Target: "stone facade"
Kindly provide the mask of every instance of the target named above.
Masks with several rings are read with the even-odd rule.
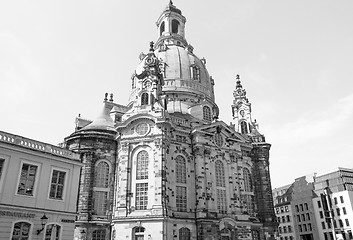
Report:
[[[259,133],[257,123],[251,119],[251,106],[242,87],[238,76],[234,95],[233,112],[234,124],[228,125],[218,119],[219,112],[214,95],[214,80],[206,70],[206,59],[199,59],[193,52],[193,48],[185,39],[185,25],[186,19],[178,9],[170,2],[157,21],[157,28],[160,36],[156,43],[151,43],[148,54],[140,54],[140,62],[132,77],[132,86],[129,105],[125,106],[118,105],[106,97],[102,114],[93,122],[78,118],[76,131],[66,139],[66,147],[80,153],[85,166],[82,171],[76,233],[77,239],[206,239],[273,239],[277,225],[274,212],[269,169],[269,151],[271,145],[265,142],[265,137]],[[109,167],[109,177],[105,210],[107,214],[98,214],[95,208],[100,207],[94,193],[103,190],[95,186],[97,179],[102,177],[95,168],[100,160],[106,162]]]

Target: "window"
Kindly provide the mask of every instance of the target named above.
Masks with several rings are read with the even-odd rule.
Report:
[[[179,22],[175,19],[173,19],[172,22],[172,33],[178,33]]]
[[[148,98],[149,98],[148,93],[142,93],[141,98],[141,106],[146,105],[148,105],[148,101],[149,103]]]
[[[325,222],[321,222],[322,226],[322,229],[326,229],[325,224]]]
[[[299,208],[298,205],[295,205],[296,212],[299,212]]]
[[[321,203],[322,202],[318,201],[317,200],[318,208],[321,208]]]
[[[22,166],[20,180],[18,188],[17,193],[23,195],[28,195],[33,196],[33,194],[35,179],[38,166],[27,164],[24,163]]]
[[[302,225],[298,225],[299,229],[299,233],[300,232],[304,231],[302,229]]]
[[[289,210],[288,206],[285,206],[285,212],[289,212]]]
[[[95,174],[95,187],[109,188],[109,166],[107,162],[103,161],[101,161],[96,165]]]
[[[243,168],[243,172],[244,184],[244,190],[248,192],[251,192],[253,190],[252,185],[252,180],[250,172],[247,168]],[[282,213],[284,211],[282,207],[281,210]]]
[[[227,209],[226,196],[226,191],[222,189],[217,189],[217,206],[219,213],[227,213]]]
[[[186,183],[186,162],[185,158],[179,155],[180,156],[177,156],[175,160],[176,164],[176,170],[175,168],[176,176],[176,182],[179,183]]]
[[[190,230],[188,228],[184,227],[182,228],[180,228],[179,231],[179,240],[190,240],[191,234],[190,235]]]
[[[319,213],[320,215],[321,220],[323,217],[323,212],[321,210]]]
[[[133,236],[132,240],[144,240],[144,234],[145,228],[141,227],[134,227],[132,230]]]
[[[311,223],[308,223],[308,231],[312,231],[312,227]]]
[[[307,220],[305,219],[305,215],[303,214],[300,216],[302,217],[302,221],[303,221]]]
[[[283,233],[287,233],[287,227],[285,226],[283,226]]]
[[[338,208],[336,209],[337,215],[338,216],[340,216],[340,209]]]
[[[334,228],[337,228],[337,224],[336,220],[333,220],[333,224]]]
[[[185,187],[177,186],[176,189],[176,203],[177,211],[184,212],[188,211],[187,210],[187,188]]]
[[[337,205],[338,203],[337,199],[338,198],[334,197],[334,204]]]
[[[160,35],[162,35],[165,30],[165,22],[162,22],[160,28]]]
[[[300,215],[297,215],[297,221],[300,222],[301,222]]]
[[[303,224],[303,227],[304,231],[307,231],[307,227],[306,224]]]
[[[223,138],[220,133],[216,133],[214,137],[215,144],[219,147],[222,147],[223,143]]]
[[[344,203],[344,201],[343,196],[340,196],[340,202],[343,203]]]
[[[200,69],[196,64],[192,64],[190,67],[190,69],[191,79],[196,80],[200,80]]]
[[[141,136],[146,134],[147,133],[149,129],[149,125],[146,123],[141,123],[137,125],[136,128],[136,133]]]
[[[105,240],[105,237],[106,233],[105,229],[97,229],[99,230],[94,230],[92,234],[92,240]]]
[[[212,121],[212,119],[210,107],[206,106],[204,106],[203,109],[203,119],[207,121]]]
[[[308,210],[308,204],[306,203],[304,203],[305,210]]]
[[[31,226],[31,224],[26,222],[18,222],[14,224],[14,226],[12,234],[12,240],[28,240],[29,238],[29,234]]]
[[[300,210],[303,211],[304,211],[303,204],[300,204]]]
[[[280,223],[281,222],[281,218],[279,217],[277,217],[277,221]]]
[[[290,216],[288,215],[285,217],[287,218],[287,222],[290,222]]]
[[[288,232],[291,233],[292,231],[292,227],[290,226],[288,226]]]
[[[345,219],[346,226],[349,227],[350,226],[349,221],[348,219]]]
[[[136,193],[135,206],[137,210],[142,210],[147,209],[148,197],[148,183],[137,183],[136,186]]]
[[[240,123],[241,129],[241,133],[243,134],[247,134],[248,133],[247,124],[245,121],[243,121]]]
[[[225,175],[223,163],[219,160],[218,159],[215,163],[215,172],[216,182],[216,186],[221,187],[225,187]]]
[[[4,162],[5,160],[1,158],[0,159],[0,180],[2,175],[2,170],[4,166]]]
[[[54,199],[63,199],[63,194],[65,175],[66,173],[61,171],[55,170],[53,170],[52,174],[52,178],[51,182],[49,198]]]
[[[307,221],[310,221],[310,214],[308,213],[306,213],[306,217]]]
[[[342,207],[343,214],[346,215],[347,214],[346,209],[345,207]]]
[[[149,162],[148,152],[144,150],[142,150],[137,154],[137,158],[136,177],[137,180],[142,179],[148,179],[148,160]]]
[[[52,224],[51,224],[46,226],[45,235],[45,240],[59,240],[60,238],[60,233],[61,227],[60,225]]]
[[[282,216],[282,222],[285,222],[285,216]]]
[[[339,221],[339,225],[342,229],[343,225],[343,222],[340,218],[338,221]]]
[[[106,215],[107,208],[108,192],[106,191],[94,191],[94,200],[93,198],[95,214],[98,215]]]
[[[281,233],[282,233],[282,228],[280,227],[278,227],[278,232]]]

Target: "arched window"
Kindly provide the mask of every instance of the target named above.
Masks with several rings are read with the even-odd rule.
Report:
[[[196,65],[194,64],[190,66],[191,79],[196,80],[200,80],[200,68]]]
[[[105,240],[106,230],[104,229],[97,229],[99,230],[94,230],[92,234],[92,240]]]
[[[211,111],[210,107],[206,106],[204,106],[203,109],[203,119],[207,121],[212,121]]]
[[[179,23],[177,20],[173,19],[172,22],[172,33],[178,33]]]
[[[109,166],[107,162],[101,161],[96,165],[95,174],[95,187],[99,187],[106,188],[109,186]]]
[[[247,134],[248,132],[247,126],[246,122],[243,121],[240,123],[241,127],[241,133],[243,134]]]
[[[219,160],[218,159],[215,163],[215,170],[216,182],[216,186],[221,187],[225,187],[225,175],[223,163]]]
[[[137,154],[136,173],[136,178],[137,180],[142,179],[148,179],[148,163],[149,161],[148,152],[144,150],[142,150]]]
[[[132,239],[135,240],[143,240],[144,238],[144,234],[145,228],[141,227],[134,227],[132,230]]]
[[[144,105],[148,105],[148,101],[149,103],[148,99],[149,99],[148,93],[142,93],[141,98],[141,105],[143,106]]]
[[[14,224],[14,226],[12,234],[12,240],[27,240],[29,239],[29,235],[31,226],[31,224],[27,222],[18,222]]]
[[[252,180],[250,172],[247,168],[243,168],[243,172],[244,184],[244,189],[246,192],[250,192],[253,191],[252,182]]]
[[[160,37],[162,35],[165,30],[165,22],[162,22],[161,26],[160,27]]]
[[[50,224],[46,226],[45,233],[45,240],[59,240],[60,238],[60,236],[61,226],[56,224]]]
[[[190,240],[191,236],[190,235],[190,230],[188,228],[184,227],[182,228],[180,228],[179,231],[179,240]]]
[[[176,171],[175,169],[176,175],[176,182],[179,183],[186,183],[186,162],[185,158],[179,155],[180,156],[177,156],[175,160],[176,164]]]

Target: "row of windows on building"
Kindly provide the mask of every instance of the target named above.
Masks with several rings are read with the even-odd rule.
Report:
[[[144,238],[146,230],[144,227],[134,227],[132,230],[132,238],[130,239],[137,240],[143,240],[146,238]],[[191,232],[189,228],[183,227],[178,230],[178,239],[181,240],[190,240],[191,238]],[[113,230],[112,237],[112,239],[115,239],[116,234],[116,230]],[[92,236],[92,240],[103,240],[106,238],[94,238],[94,236]],[[176,232],[174,229],[173,232],[174,239],[176,239]]]
[[[339,200],[341,201],[338,202],[338,198],[336,197],[333,198],[333,201],[336,206],[337,204],[338,206],[339,202],[341,203],[344,203],[344,198],[343,196],[339,196]],[[317,201],[318,208],[322,208],[322,204],[320,200]],[[331,202],[331,198],[329,198],[329,202]]]
[[[337,221],[333,219],[332,221],[333,223],[334,228],[341,227],[339,228],[343,228],[346,226],[346,227],[350,227],[350,223],[348,219],[344,219],[345,221],[345,226],[344,226],[343,220],[342,219],[338,219],[338,221]],[[332,227],[332,225],[330,221],[326,221],[326,224],[325,222],[321,222],[322,228],[323,229],[331,229]]]
[[[331,215],[333,218],[336,214],[336,216],[341,216],[341,209],[339,208],[335,208],[337,209],[332,209],[331,211]],[[346,208],[344,207],[342,207],[342,211],[343,215],[346,215],[347,213]],[[324,218],[324,214],[325,215],[323,211],[319,211],[320,218]]]
[[[309,210],[308,205],[309,204],[305,203],[303,204],[295,205],[296,212],[305,211]]]
[[[280,240],[293,240],[294,239],[293,236],[286,236],[282,237],[281,235]]]
[[[282,226],[278,227],[278,232],[281,233],[289,233],[293,232],[292,226],[283,226],[281,227]]]
[[[13,229],[11,239],[14,240],[25,240],[30,239],[30,235],[33,230],[33,224],[29,222],[23,221],[19,221],[21,222],[15,222],[13,225]],[[56,224],[48,224],[45,226],[44,233],[44,240],[60,240],[61,232],[62,229],[60,225]]]
[[[285,213],[285,212],[289,212],[289,206],[281,206],[283,207],[278,207],[274,210],[276,210],[276,214]]]
[[[286,216],[277,217],[277,222],[281,223],[290,222],[291,220],[290,215],[286,215]]]
[[[300,214],[296,215],[298,223],[299,222],[310,221],[311,217],[310,219],[310,214],[308,213],[303,213],[305,214]]]
[[[307,223],[309,224],[299,224],[298,227],[299,232],[301,232],[312,231],[312,227],[311,223]]]

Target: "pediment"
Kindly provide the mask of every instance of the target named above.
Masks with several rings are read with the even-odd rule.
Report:
[[[231,140],[238,142],[242,142],[244,143],[249,141],[241,134],[235,131],[233,128],[222,121],[216,121],[216,122],[206,125],[196,127],[192,130],[192,134],[196,134],[198,133],[206,135],[213,136],[217,133],[221,133],[226,139]]]

